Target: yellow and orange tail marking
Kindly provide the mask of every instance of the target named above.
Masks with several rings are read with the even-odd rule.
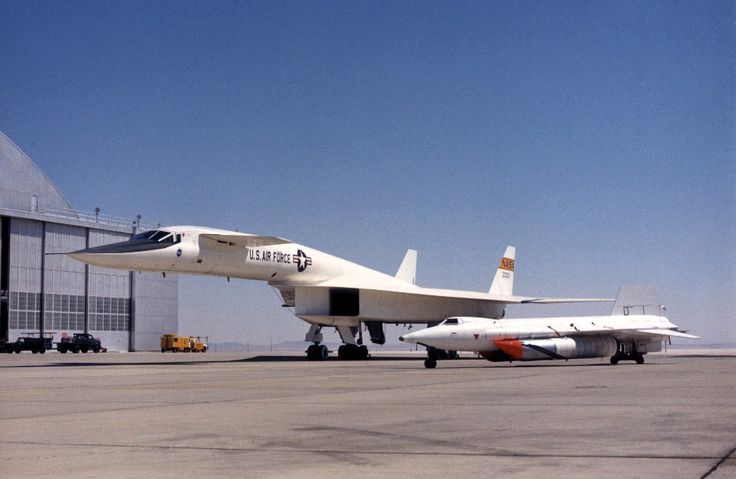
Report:
[[[504,257],[500,260],[499,269],[501,269],[513,272],[514,270],[514,263],[515,261],[516,260]]]

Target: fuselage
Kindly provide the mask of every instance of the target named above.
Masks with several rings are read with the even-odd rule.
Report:
[[[409,249],[395,277],[280,237],[256,235],[197,226],[173,226],[137,234],[129,241],[88,248],[70,253],[73,258],[96,266],[135,271],[207,275],[263,281],[280,291],[284,306],[293,307],[296,316],[314,325],[351,328],[351,332],[341,331],[341,337],[347,337],[362,324],[366,324],[371,332],[371,339],[382,344],[384,334],[372,323],[413,323],[436,324],[453,315],[502,318],[506,304],[530,302],[547,303],[557,302],[610,301],[606,299],[584,298],[547,298],[512,296],[515,248],[508,246],[501,260],[488,292],[466,291],[418,287],[415,283],[416,269],[416,252]]]
[[[206,275],[262,281],[279,290],[285,306],[294,307],[294,314],[309,323],[326,326],[358,327],[362,322],[437,323],[453,314],[480,314],[499,318],[503,313],[505,302],[488,300],[483,294],[446,290],[438,292],[421,288],[410,282],[294,242],[275,237],[254,235],[210,228],[187,226],[173,226],[141,233],[126,241],[73,252],[69,255],[80,261],[102,267],[138,271]]]
[[[328,254],[312,248],[292,242],[243,248],[228,248],[228,242],[207,237],[238,234],[230,231],[199,227],[175,226],[160,230],[147,231],[136,236],[131,240],[70,253],[73,258],[96,266],[137,271],[160,272],[225,276],[235,278],[265,281],[271,283],[316,284],[331,278],[344,275],[358,276],[367,282],[397,282],[394,277]],[[241,234],[246,239],[254,235]]]
[[[448,318],[439,325],[404,335],[400,340],[443,350],[478,352],[489,360],[525,360],[585,357],[602,357],[614,355],[621,344],[631,345],[632,349],[642,353],[661,350],[661,341],[670,334],[675,335],[677,327],[664,316],[648,315],[611,315],[606,316],[530,318],[526,319],[505,319],[493,320],[485,318],[465,317]]]

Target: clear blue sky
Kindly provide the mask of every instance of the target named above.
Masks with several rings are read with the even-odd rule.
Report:
[[[277,234],[393,274],[407,247],[419,249],[419,284],[485,291],[506,243],[517,246],[517,294],[613,296],[621,284],[656,284],[674,322],[704,336],[706,343],[736,342],[736,118],[734,2],[537,2],[307,2],[183,2],[41,2],[4,0],[0,5],[0,128],[27,153],[63,191],[74,207],[171,224],[199,224],[264,234]],[[289,315],[264,284],[208,278],[181,278],[181,331],[251,342],[302,338],[307,325]],[[606,311],[606,307],[557,307],[511,307],[510,316]]]

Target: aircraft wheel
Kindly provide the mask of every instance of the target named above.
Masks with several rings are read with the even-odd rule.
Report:
[[[435,368],[437,364],[437,360],[433,358],[427,358],[426,360],[425,358],[424,364],[425,368],[427,368],[431,369]]]
[[[45,354],[46,350],[44,347],[42,347],[39,349],[39,353],[41,354]]]
[[[348,350],[347,345],[344,344],[338,347],[338,358],[342,360],[348,359],[349,353],[348,355]]]
[[[610,359],[610,363],[613,365],[614,365],[618,364],[619,360],[620,359],[616,356],[612,356]]]
[[[306,351],[307,357],[307,359],[311,361],[316,360],[317,360],[318,345],[317,344],[313,344],[308,347]]]
[[[88,352],[88,348],[86,347],[82,347],[81,350],[82,353],[86,353]]]
[[[329,351],[326,345],[320,345],[317,350],[317,359],[320,360],[327,360],[329,356]]]
[[[361,345],[358,349],[357,354],[357,358],[363,360],[368,359],[369,353],[367,346],[363,345]]]
[[[642,364],[644,363],[644,359],[643,355],[637,355],[635,359],[636,363],[638,364]]]

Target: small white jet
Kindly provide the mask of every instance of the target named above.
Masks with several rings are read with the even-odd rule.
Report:
[[[477,317],[449,317],[436,326],[403,335],[399,339],[406,342],[426,346],[429,352],[424,367],[435,368],[438,359],[443,357],[445,351],[469,351],[476,352],[489,361],[524,361],[605,357],[610,357],[610,362],[615,365],[621,360],[633,360],[640,364],[644,363],[644,353],[661,351],[663,342],[672,337],[697,339],[698,337],[679,330],[664,316],[665,310],[659,302],[654,288],[621,288],[611,314],[607,316],[532,318],[524,319],[493,319]]]
[[[174,226],[138,234],[128,241],[84,249],[68,254],[73,258],[92,265],[133,271],[166,272],[211,275],[264,281],[279,291],[285,307],[294,307],[294,314],[311,325],[304,341],[312,342],[307,351],[307,358],[314,360],[327,359],[329,350],[322,342],[321,327],[336,327],[343,343],[337,352],[340,359],[365,359],[369,350],[363,343],[361,324],[366,326],[373,343],[384,344],[383,323],[421,323],[433,325],[452,315],[468,315],[502,318],[506,304],[608,301],[612,299],[523,297],[512,295],[515,254],[514,246],[507,247],[488,292],[479,292],[426,288],[416,286],[416,251],[408,250],[395,276],[391,276],[276,236],[264,236],[195,226]]]

